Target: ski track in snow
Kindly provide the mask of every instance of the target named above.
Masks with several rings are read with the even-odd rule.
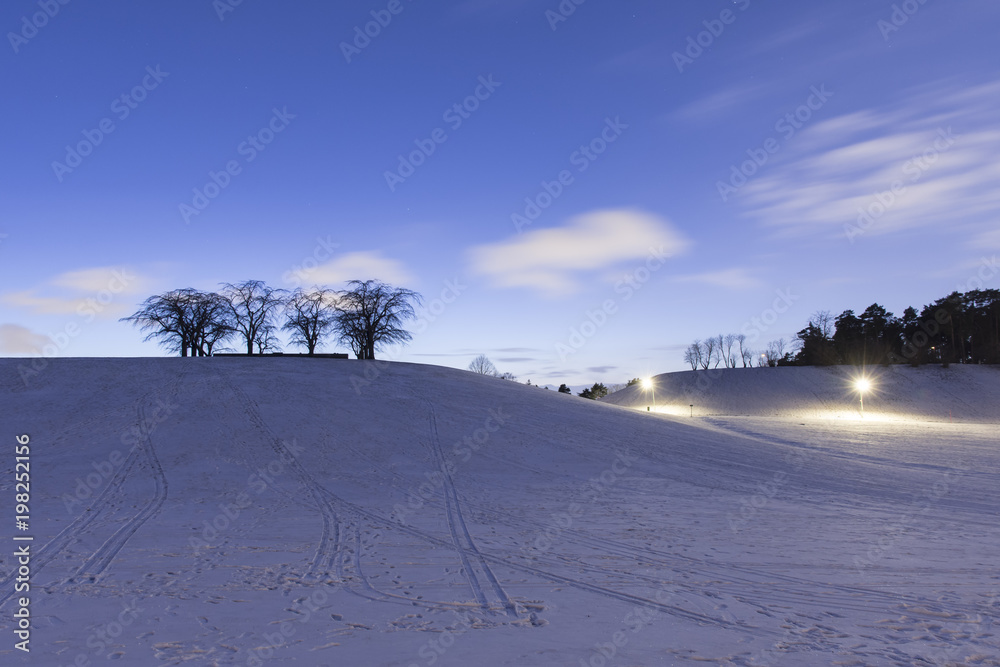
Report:
[[[492,612],[469,558],[470,555],[482,573],[489,582],[500,604],[509,617],[517,618],[517,610],[491,569],[487,560],[479,550],[472,538],[464,518],[452,476],[445,468],[445,456],[441,445],[434,408],[430,404],[430,435],[431,445],[444,479],[444,493],[446,498],[448,521],[455,548],[459,551],[473,591],[477,599],[487,612]]]
[[[154,495],[141,510],[124,520],[124,524],[117,530],[96,550],[86,560],[62,585],[70,585],[84,580],[92,583],[105,571],[136,531],[160,510],[167,495],[167,479],[157,459],[150,435],[146,433],[144,438],[131,448],[127,457],[99,494],[90,502],[88,507],[58,534],[36,551],[32,561],[32,570],[36,574],[62,555],[68,548],[79,542],[82,535],[96,531],[92,526],[104,515],[115,508],[126,505],[125,484],[135,476],[134,471],[145,468],[152,474],[154,485]],[[146,396],[135,401],[136,425],[140,427],[148,423],[144,405],[150,398]],[[6,603],[14,594],[12,583],[17,573],[13,573],[4,579],[0,587],[4,592],[0,597],[0,605]],[[147,465],[143,466],[139,459],[145,459]]]

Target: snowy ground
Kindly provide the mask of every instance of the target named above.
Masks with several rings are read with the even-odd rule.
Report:
[[[31,436],[31,592],[31,654],[15,651],[12,616],[19,605],[10,576],[0,586],[0,665],[122,665],[689,665],[1000,665],[1000,443],[999,372],[949,379],[954,423],[936,409],[938,373],[907,374],[908,397],[881,396],[906,403],[905,420],[847,418],[853,400],[770,416],[680,416],[612,406],[443,368],[402,364],[365,365],[354,360],[237,359],[57,360],[26,388],[12,360],[0,360],[0,432],[6,440],[0,498],[12,509],[15,435]],[[742,369],[717,378],[701,395],[704,406],[725,392]],[[2,574],[13,572],[13,516],[5,520]],[[796,369],[753,381],[785,393]]]

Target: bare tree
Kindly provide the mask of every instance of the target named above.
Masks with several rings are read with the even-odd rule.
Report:
[[[700,351],[699,363],[703,370],[708,370],[715,355],[715,339],[711,337],[703,341],[696,341]]]
[[[231,337],[235,332],[228,301],[220,295],[215,293],[199,293],[191,294],[188,300],[188,308],[193,330],[191,338],[193,349],[197,350],[201,356],[212,356],[216,344]]]
[[[377,280],[353,280],[348,283],[349,289],[341,293],[334,327],[343,342],[349,344],[359,359],[374,359],[376,350],[387,345],[406,342],[412,339],[412,335],[402,327],[404,322],[415,317],[414,305],[422,303],[420,295],[412,290],[396,288]]]
[[[724,360],[724,339],[722,335],[720,335],[714,338],[709,338],[712,342],[712,360],[714,364],[713,368],[717,368],[719,364]]]
[[[511,381],[516,381],[517,377],[513,373],[509,372],[504,372],[496,376],[501,379]]]
[[[783,338],[769,342],[764,353],[767,364],[770,367],[774,367],[778,365],[778,361],[782,359],[785,355],[787,343]]]
[[[282,329],[291,332],[291,343],[305,347],[309,355],[314,355],[317,348],[332,331],[336,321],[336,294],[333,290],[317,288],[307,292],[300,287],[288,297],[286,304],[287,319]]]
[[[835,318],[830,311],[816,311],[810,318],[810,323],[817,328],[825,339],[832,339],[835,329]]]
[[[273,324],[269,323],[259,329],[254,342],[257,348],[257,354],[262,355],[271,350],[278,350],[280,347],[280,342],[276,336],[277,327]]]
[[[722,348],[725,350],[724,355],[724,363],[727,368],[736,368],[736,359],[733,355],[733,346],[735,345],[737,337],[736,334],[728,334],[724,336]]]
[[[158,339],[169,351],[177,352],[182,356],[207,356],[212,354],[214,345],[233,334],[233,329],[229,318],[228,303],[217,294],[201,292],[191,288],[185,288],[150,297],[144,301],[140,310],[128,317],[120,319],[149,332],[144,341]]]
[[[753,356],[753,351],[746,346],[746,335],[741,333],[741,334],[736,335],[735,339],[738,345],[738,351],[744,367],[752,366]]]
[[[684,357],[684,361],[690,365],[692,370],[697,370],[701,357],[701,348],[700,341],[695,341],[685,350]]]
[[[223,284],[223,296],[229,301],[233,324],[237,334],[242,338],[246,345],[247,355],[253,355],[255,345],[262,349],[269,347],[268,342],[273,339],[275,328],[274,321],[278,312],[284,304],[286,291],[269,287],[263,281],[250,280],[235,284]]]
[[[481,354],[471,361],[467,369],[475,373],[495,377],[499,376],[498,370],[488,357],[484,354]]]

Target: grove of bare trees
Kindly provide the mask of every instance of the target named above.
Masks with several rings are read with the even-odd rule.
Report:
[[[202,292],[189,287],[149,297],[134,314],[121,319],[146,332],[146,341],[155,340],[169,351],[184,356],[211,356],[225,341],[233,341],[248,355],[261,354],[279,347],[278,330],[289,332],[291,344],[303,347],[312,356],[326,340],[333,338],[350,346],[359,359],[374,359],[376,351],[390,345],[408,342],[412,335],[403,327],[406,321],[415,317],[414,306],[420,303],[421,296],[412,290],[397,288],[377,280],[350,281],[342,292],[318,286],[310,290],[298,289],[293,292],[272,288],[262,281],[248,280],[236,284],[223,283],[219,293]]]
[[[754,366],[756,352],[748,346],[746,334],[734,334],[720,335],[702,340],[697,340],[685,349],[684,356],[685,363],[690,364],[691,370],[717,368],[721,365],[725,368],[750,367]],[[763,362],[758,359],[758,365],[766,365],[766,356]]]

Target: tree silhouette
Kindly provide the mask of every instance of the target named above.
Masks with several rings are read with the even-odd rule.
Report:
[[[291,343],[305,347],[309,355],[314,355],[318,346],[332,333],[336,320],[336,291],[316,287],[309,291],[299,288],[290,295],[286,302],[287,319],[282,329],[291,333]]]
[[[234,329],[246,344],[247,355],[253,355],[255,344],[260,350],[267,349],[272,341],[277,342],[272,333],[276,330],[275,319],[284,302],[286,291],[269,287],[263,281],[249,280],[237,284],[223,283],[223,296],[228,300]]]
[[[607,396],[609,390],[601,383],[595,383],[592,387],[583,389],[578,395],[584,398],[595,400]]]
[[[388,345],[407,342],[412,339],[412,335],[402,327],[404,321],[415,318],[414,305],[422,302],[419,293],[403,288],[395,288],[379,280],[348,281],[348,289],[340,294],[334,329],[342,342],[350,346],[359,359],[374,359],[376,350]]]
[[[234,331],[227,301],[217,294],[201,292],[192,288],[185,288],[150,297],[145,300],[138,311],[119,321],[128,322],[148,333],[144,340],[157,340],[169,351],[178,353],[182,356],[210,356],[216,344],[232,335]]]
[[[488,357],[484,354],[481,354],[471,361],[467,369],[475,373],[495,377],[499,376],[498,370]]]

